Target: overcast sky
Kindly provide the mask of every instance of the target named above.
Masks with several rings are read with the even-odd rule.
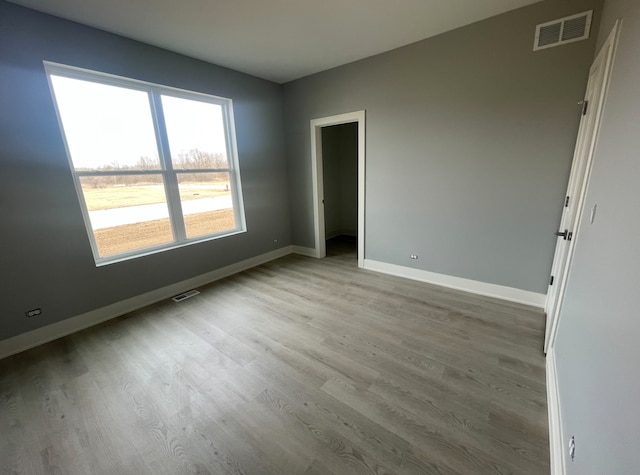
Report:
[[[158,154],[148,96],[145,92],[52,75],[51,78],[69,149],[75,167],[93,169],[116,162],[122,165],[131,165],[136,163],[141,155],[157,159]],[[195,148],[208,152],[226,154],[221,105],[212,104],[166,96],[162,96],[162,102],[171,152],[174,156]]]

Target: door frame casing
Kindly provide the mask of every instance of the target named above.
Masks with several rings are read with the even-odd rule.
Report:
[[[358,123],[358,240],[358,267],[364,267],[365,240],[365,138],[365,109],[331,116],[313,119],[310,122],[312,171],[315,244],[315,257],[322,258],[326,256],[325,220],[324,211],[324,191],[322,137],[322,127],[353,123]]]
[[[602,83],[599,95],[587,105],[593,115],[593,127],[591,131],[585,130],[588,125],[586,120],[587,116],[583,116],[580,125],[566,196],[575,201],[575,214],[572,215],[575,225],[567,224],[564,209],[560,229],[566,228],[573,233],[573,238],[568,243],[566,249],[566,255],[563,262],[561,247],[557,245],[555,251],[551,275],[555,276],[560,275],[554,283],[556,287],[548,292],[545,307],[547,318],[544,347],[544,352],[548,353],[554,345],[557,334],[562,304],[572,262],[576,242],[579,237],[583,211],[591,171],[608,88],[611,76],[617,43],[621,26],[621,20],[617,20],[612,30],[597,55],[590,69],[590,76],[594,65],[605,55],[603,67]]]

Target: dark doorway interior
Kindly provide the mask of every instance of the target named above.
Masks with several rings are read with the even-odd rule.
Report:
[[[322,152],[325,235],[327,242],[327,255],[331,251],[329,246],[344,250],[346,245],[353,248],[353,252],[357,253],[358,213],[358,122],[323,127],[322,132]]]

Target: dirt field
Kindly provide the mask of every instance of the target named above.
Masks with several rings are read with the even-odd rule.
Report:
[[[95,236],[100,257],[105,257],[124,252],[171,242],[173,238],[168,219],[164,219],[95,230]],[[195,237],[235,228],[233,209],[227,209],[185,216],[185,225],[188,237]]]
[[[87,206],[88,211],[92,211],[124,207],[159,203],[166,202],[164,187],[161,185],[144,185],[142,186],[124,186],[120,187],[116,186],[103,188],[93,188],[89,186],[83,186],[83,192]],[[231,193],[226,189],[227,183],[222,183],[218,184],[185,184],[181,191],[181,199],[186,200],[206,198],[229,195]]]

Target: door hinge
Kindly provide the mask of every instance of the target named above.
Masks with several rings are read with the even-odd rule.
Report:
[[[567,207],[569,206],[569,202],[570,198],[569,196],[566,196],[565,203],[565,205],[563,206]]]
[[[586,100],[584,101],[583,102],[583,107],[582,114],[583,116],[587,114],[587,113],[589,102],[590,101]]]
[[[549,284],[550,286],[553,285],[554,281],[554,276],[552,275],[550,279],[550,283]]]
[[[570,241],[571,241],[573,236],[573,232],[569,232],[567,236],[567,240]]]

